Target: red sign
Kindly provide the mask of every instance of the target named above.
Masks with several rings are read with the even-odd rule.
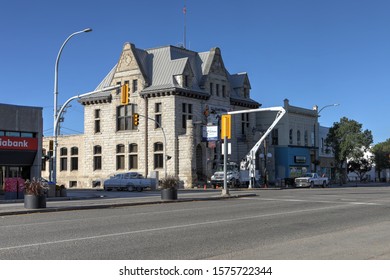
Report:
[[[38,139],[36,138],[13,137],[8,136],[0,136],[0,150],[27,150],[36,151],[38,148]]]

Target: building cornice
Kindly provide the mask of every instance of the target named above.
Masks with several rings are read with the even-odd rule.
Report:
[[[167,96],[175,95],[187,97],[196,99],[207,100],[211,97],[208,93],[204,92],[195,91],[183,88],[171,87],[171,88],[149,91],[141,91],[140,96],[145,99],[146,98],[151,98]]]

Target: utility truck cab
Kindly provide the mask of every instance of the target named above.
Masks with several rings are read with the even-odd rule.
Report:
[[[247,186],[249,182],[249,175],[247,170],[240,170],[239,166],[237,163],[233,162],[228,162],[227,165],[227,185],[230,187],[239,187],[243,184]],[[211,177],[211,183],[213,187],[214,188],[218,186],[223,187],[224,183],[224,168],[223,164],[219,164],[216,171]]]

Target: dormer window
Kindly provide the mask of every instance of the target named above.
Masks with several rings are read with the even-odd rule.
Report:
[[[188,75],[184,75],[183,80],[183,87],[184,87],[188,88],[189,86],[189,76]]]
[[[249,96],[249,89],[245,87],[244,88],[244,98],[248,98]]]

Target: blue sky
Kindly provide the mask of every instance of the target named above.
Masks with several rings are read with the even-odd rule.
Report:
[[[390,138],[390,94],[390,1],[380,0],[187,0],[187,49],[202,52],[218,46],[221,50],[225,65],[230,73],[247,72],[252,86],[251,97],[266,107],[283,105],[283,100],[288,97],[291,105],[308,108],[316,104],[320,107],[339,102],[340,106],[327,108],[321,112],[320,125],[330,126],[344,116],[362,123],[364,128],[372,131],[375,144]],[[14,0],[0,2],[0,103],[37,106],[44,108],[44,135],[53,135],[54,64],[59,48],[67,37],[74,32],[90,27],[94,31],[74,36],[64,48],[59,67],[59,104],[65,102],[69,97],[93,90],[117,62],[124,43],[130,42],[143,49],[183,44],[183,12],[184,0],[151,0],[147,1],[119,0],[87,0],[47,1]],[[62,132],[69,135],[83,130],[83,107],[74,101],[65,115]]]

